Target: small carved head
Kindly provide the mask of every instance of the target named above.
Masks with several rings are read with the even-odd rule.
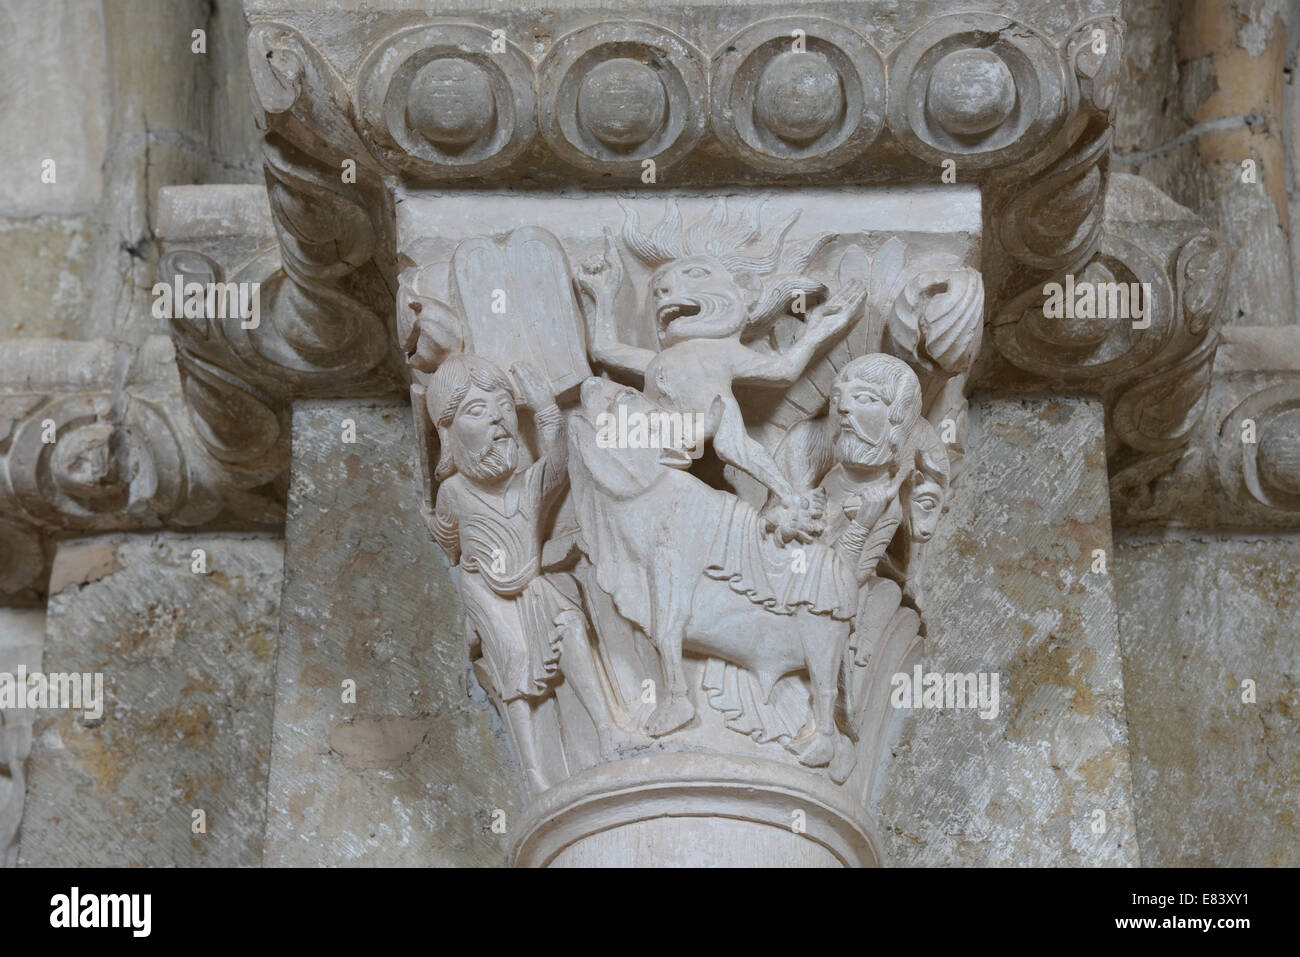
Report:
[[[933,427],[923,418],[916,423],[911,444],[914,449],[913,470],[903,486],[902,495],[905,507],[905,518],[912,542],[923,543],[929,541],[937,529],[947,498],[949,475],[949,460],[946,447]]]
[[[427,410],[438,431],[441,450],[434,478],[440,481],[459,471],[475,482],[492,484],[514,473],[519,461],[519,431],[515,397],[512,385],[506,373],[490,361],[474,355],[458,354],[448,358],[433,375],[427,390]]]
[[[665,263],[652,275],[650,283],[651,306],[660,343],[664,346],[691,339],[737,337],[745,326],[748,316],[744,293],[733,278],[731,273],[720,261],[710,256],[691,256]]]
[[[843,367],[835,378],[830,395],[829,416],[834,442],[836,460],[849,465],[873,467],[894,463],[920,418],[922,405],[922,391],[916,375],[906,363],[892,356],[878,353],[858,357]]]
[[[651,277],[648,303],[661,347],[692,339],[754,336],[764,331],[780,315],[787,313],[795,292],[819,298],[826,291],[820,283],[803,276],[781,276],[775,283],[767,279],[781,264],[786,235],[798,217],[797,211],[776,227],[771,242],[760,246],[760,204],[754,202],[736,222],[731,221],[724,200],[718,200],[709,216],[684,229],[678,206],[674,202],[661,224],[648,234],[640,232],[636,211],[627,207],[622,237],[636,257],[656,270]],[[793,265],[801,270],[808,264],[806,255]]]
[[[126,494],[127,486],[119,471],[119,456],[114,452],[123,440],[112,424],[101,419],[72,430],[55,445],[50,464],[55,483],[63,493],[87,505],[119,500]]]

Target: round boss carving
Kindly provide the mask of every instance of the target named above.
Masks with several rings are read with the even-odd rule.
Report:
[[[1289,496],[1300,498],[1300,403],[1295,403],[1276,412],[1262,424],[1256,458],[1257,472],[1261,485]]]
[[[405,119],[408,127],[420,135],[433,147],[453,155],[468,148],[483,139],[493,128],[497,120],[496,97],[491,80],[486,70],[471,60],[454,56],[445,56],[428,62],[416,72],[406,96]]]
[[[956,136],[977,137],[986,134],[1004,124],[1016,106],[1016,83],[1005,61],[988,49],[964,48],[945,54],[935,65],[930,77],[926,93],[926,109],[943,129]]]
[[[735,36],[713,60],[712,110],[716,135],[750,165],[775,173],[829,169],[847,162],[867,148],[881,130],[884,121],[885,77],[882,61],[870,44],[854,31],[818,18],[795,17],[764,21]]]
[[[1039,149],[1074,105],[1078,90],[1065,82],[1065,67],[1055,48],[1033,31],[1004,17],[990,14],[965,14],[935,18],[911,36],[891,57],[888,114],[891,128],[910,152],[933,162],[962,157],[967,165],[980,168],[1018,161]]]
[[[1245,492],[1256,502],[1269,507],[1292,510],[1300,509],[1300,384],[1293,381],[1269,387],[1246,398],[1227,416],[1219,432],[1219,478],[1225,488]],[[1254,441],[1243,441],[1248,421],[1254,423]]]
[[[487,28],[469,25],[412,28],[392,36],[373,51],[362,68],[358,88],[358,107],[364,136],[389,165],[404,172],[433,177],[480,175],[507,165],[528,145],[535,133],[535,100],[531,62],[518,48]]]
[[[684,40],[657,26],[636,23],[600,24],[566,35],[553,47],[539,69],[541,132],[556,154],[572,164],[595,171],[640,174],[642,159],[653,158],[660,164],[668,164],[688,153],[704,132],[705,79],[702,56]]]

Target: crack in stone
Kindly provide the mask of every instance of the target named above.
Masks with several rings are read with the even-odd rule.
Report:
[[[1133,167],[1172,152],[1181,146],[1208,133],[1225,132],[1246,127],[1253,131],[1267,131],[1269,126],[1267,117],[1262,112],[1252,111],[1248,113],[1202,122],[1191,127],[1171,140],[1146,150],[1112,154],[1111,162],[1121,166]]]

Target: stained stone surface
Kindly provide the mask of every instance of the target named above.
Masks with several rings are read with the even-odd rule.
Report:
[[[169,328],[148,309],[158,258],[155,202],[160,185],[198,183],[262,183],[258,135],[251,107],[241,0],[119,0],[106,4],[69,0],[0,0],[0,170],[0,283],[7,293],[0,311],[0,337],[105,337],[134,342]],[[42,161],[55,160],[55,183],[42,182]],[[204,30],[206,51],[194,52],[193,31]]]
[[[25,762],[32,745],[32,727],[36,712],[25,708],[0,710],[0,867],[14,866],[17,859],[19,825],[22,817],[26,785]],[[44,609],[0,608],[0,674],[16,675],[20,666],[26,668],[28,673],[40,669],[45,627]]]
[[[94,539],[60,544],[52,578],[62,587],[50,597],[43,667],[46,672],[102,672],[105,710],[101,721],[87,721],[80,710],[41,711],[35,726],[19,864],[37,866],[254,866],[260,863],[265,820],[265,794],[273,698],[271,692],[282,562],[282,542],[260,537],[181,536],[166,534]],[[193,810],[206,812],[206,834],[192,833]],[[192,572],[195,548],[206,553],[206,575]]]
[[[1120,607],[1126,696],[1133,756],[1134,801],[1142,863],[1149,866],[1300,866],[1300,737],[1295,733],[1300,712],[1300,540],[1293,536],[1187,534],[1165,539],[1135,538],[1120,541],[1112,570]],[[1255,702],[1243,702],[1243,680],[1255,682]]]
[[[924,579],[928,630],[923,669],[940,672],[999,672],[1000,711],[989,721],[972,709],[903,711],[893,759],[875,795],[877,819],[896,866],[983,866],[1136,865],[1138,860],[1130,790],[1129,756],[1114,593],[1110,576],[1091,572],[1094,548],[1112,553],[1101,404],[1090,399],[983,398],[972,403],[972,436],[949,512],[939,526]],[[1097,810],[1105,812],[1105,832],[1092,830]]]
[[[404,402],[308,401],[294,405],[292,473],[286,533],[286,563],[265,865],[503,865],[509,836],[491,831],[494,810],[504,811],[506,828],[516,819],[519,797],[503,726],[469,672],[459,600],[442,555],[430,539],[420,513],[410,409]],[[344,703],[342,689],[344,680],[356,681],[356,704]],[[347,419],[355,423],[356,442],[345,445],[342,430]]]
[[[0,211],[15,212],[81,210],[98,202],[102,191],[107,119],[103,77],[106,58],[104,28],[98,7],[70,0],[49,0],[34,17],[20,0],[6,0],[0,4],[0,113],[7,133],[0,142],[0,167],[7,171],[0,183]],[[45,160],[54,160],[54,182],[42,178]]]

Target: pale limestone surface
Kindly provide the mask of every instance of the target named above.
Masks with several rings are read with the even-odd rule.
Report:
[[[1254,866],[1295,867],[1300,865],[1300,711],[1300,541],[1293,536],[1181,533],[1176,536],[1121,538],[1111,570],[1120,609],[1125,694],[1133,753],[1133,785],[1138,838],[1143,866]],[[1254,702],[1243,701],[1243,681],[1254,681]]]
[[[64,587],[50,598],[43,666],[46,672],[102,672],[105,710],[101,720],[88,722],[80,711],[41,711],[37,719],[18,863],[33,866],[249,866],[261,863],[272,705],[272,676],[277,639],[274,624],[281,583],[282,544],[271,538],[160,534],[95,539],[60,544],[54,576]],[[206,575],[192,572],[194,549],[206,551]],[[206,813],[206,833],[193,834],[193,810]]]
[[[37,713],[29,709],[0,710],[0,867],[15,866],[17,859],[19,828],[24,809],[26,785],[25,762],[32,745],[32,726]],[[0,674],[16,676],[21,666],[29,673],[40,669],[45,630],[45,611],[40,609],[0,608]]]
[[[939,527],[926,575],[928,633],[924,663],[926,671],[999,671],[1001,708],[996,720],[984,721],[971,711],[924,710],[903,721],[891,764],[875,795],[879,824],[897,864],[930,866],[1137,865],[1129,766],[1130,760],[1113,585],[1109,576],[1091,572],[1094,549],[1112,551],[1100,404],[1080,398],[984,398],[974,402],[971,447],[949,513]],[[1105,811],[1105,833],[1091,830],[1096,810]]]
[[[0,114],[6,134],[0,142],[0,167],[7,172],[0,182],[0,209],[7,215],[40,213],[83,212],[101,199],[108,124],[107,95],[102,79],[106,56],[103,22],[98,6],[72,0],[50,0],[37,10],[23,0],[5,0],[0,6]],[[42,176],[45,160],[54,160],[54,182],[44,182]],[[69,69],[51,69],[57,66],[76,67]]]
[[[849,867],[887,862],[861,801],[876,765],[888,677],[919,642],[916,571],[941,510],[964,436],[963,384],[979,347],[985,300],[975,258],[981,226],[979,196],[967,186],[885,190],[789,190],[771,194],[545,197],[498,202],[493,194],[410,192],[399,205],[400,336],[409,346],[428,530],[455,564],[485,686],[506,717],[530,799],[514,861],[542,867],[558,859],[636,861],[647,866],[706,860],[699,851],[657,843],[635,822],[662,815],[714,819],[723,842],[736,838],[722,818],[767,825],[774,844],[741,840],[733,860],[762,864],[780,852],[794,802],[805,809],[809,838]],[[598,438],[602,420],[667,415],[699,419],[700,434],[667,439],[665,458],[631,434]],[[627,850],[605,834],[594,857],[572,845],[627,822]],[[622,388],[593,374],[596,363],[642,388]],[[468,384],[487,393],[493,439]],[[640,699],[646,680],[658,689],[655,701]]]
[[[501,809],[508,832],[515,820],[520,797],[502,726],[470,673],[458,598],[421,518],[409,406],[401,402],[297,402],[294,413],[292,474],[286,536],[285,589],[282,604],[265,865],[502,865],[507,854],[508,834],[492,833],[493,811]],[[343,703],[342,682],[356,681],[356,704]],[[344,419],[355,422],[356,444],[342,443]]]
[[[0,8],[0,124],[7,132],[0,146],[0,277],[9,293],[0,312],[0,333],[7,337],[60,336],[79,339],[106,336],[133,342],[167,329],[147,311],[159,253],[153,224],[157,187],[174,183],[260,183],[256,129],[250,109],[240,0],[133,0],[105,3],[65,0],[36,3],[8,0]],[[56,183],[41,182],[41,160],[55,159]],[[206,32],[206,53],[194,53],[192,34],[197,28]]]

